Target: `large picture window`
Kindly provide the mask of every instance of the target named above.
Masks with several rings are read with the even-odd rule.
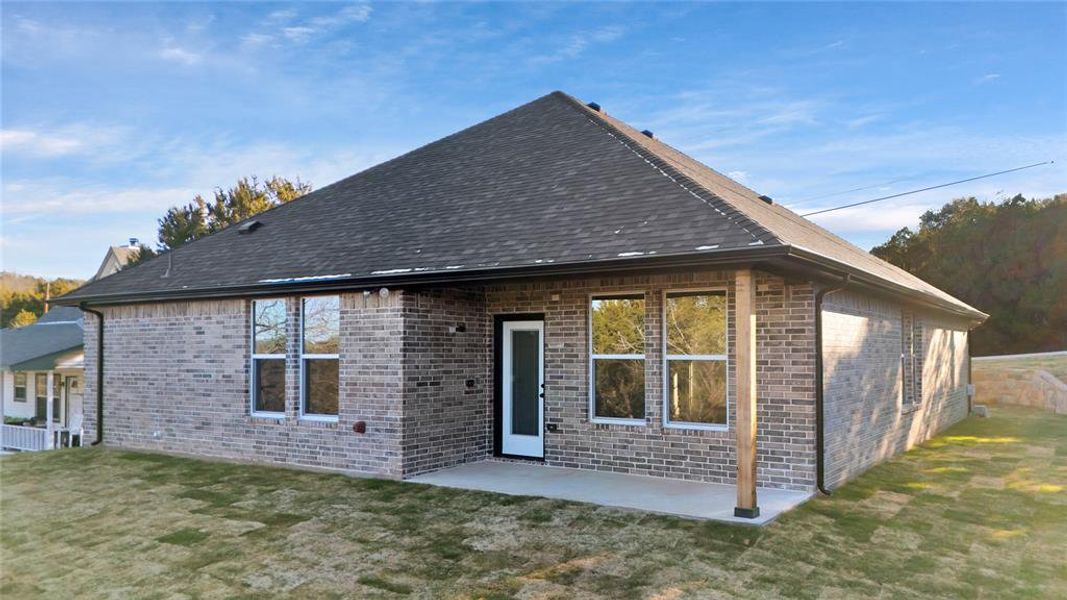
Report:
[[[287,335],[286,303],[284,299],[253,300],[253,349],[251,370],[252,374],[252,411],[259,414],[282,415],[285,409],[285,378]]]
[[[17,402],[27,402],[27,375],[23,372],[16,372],[14,375],[14,400]]]
[[[302,373],[301,415],[309,417],[321,417],[335,419],[338,414],[339,384],[339,353],[340,313],[338,296],[305,297],[302,302],[302,343],[301,347]]]
[[[666,423],[671,424],[714,426],[724,426],[727,422],[727,322],[726,292],[722,291],[667,292],[664,305],[665,351]]]
[[[645,364],[644,347],[645,301],[642,295],[593,297],[591,301],[590,331],[591,343],[591,363],[590,370],[592,415],[594,419],[628,421],[645,420]]]

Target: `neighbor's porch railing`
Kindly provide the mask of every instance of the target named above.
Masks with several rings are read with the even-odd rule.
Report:
[[[37,451],[50,449],[55,446],[49,443],[51,429],[3,424],[0,428],[0,448],[11,449],[23,451]]]

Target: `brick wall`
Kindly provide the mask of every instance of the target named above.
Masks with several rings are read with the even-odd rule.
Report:
[[[401,477],[402,351],[402,294],[394,294],[385,300],[378,295],[344,294],[341,300],[341,399],[337,423],[299,420],[298,298],[288,298],[289,337],[285,418],[278,419],[254,417],[249,414],[250,303],[243,300],[209,301],[144,304],[105,308],[105,440],[108,445],[351,470],[391,477]],[[86,373],[96,372],[96,320],[86,317]],[[96,409],[94,401],[85,402],[87,427],[95,431]],[[355,420],[367,420],[369,427],[365,436],[352,433]],[[95,376],[86,377],[86,398],[95,398]]]
[[[841,484],[874,465],[931,437],[944,428],[966,416],[966,354],[967,324],[931,314],[902,309],[899,304],[850,291],[828,295],[823,303],[826,468],[825,479],[829,487]],[[913,334],[920,342],[913,369],[901,358],[903,344]],[[915,395],[916,403],[905,402],[905,395]]]
[[[404,381],[403,471],[406,476],[485,458],[492,452],[490,423],[491,381],[486,375],[492,357],[486,340],[492,329],[487,331],[485,297],[480,288],[466,290],[450,289],[411,292],[405,293],[403,347]]]
[[[487,288],[486,343],[491,343],[491,318],[498,313],[545,313],[545,344],[546,422],[558,425],[558,431],[546,433],[545,462],[551,465],[726,483],[733,483],[736,469],[735,456],[733,361],[733,272],[702,272],[648,276],[574,279],[492,285]],[[814,347],[813,292],[809,283],[787,285],[779,278],[762,275],[757,278],[758,485],[806,490],[814,487]],[[662,298],[665,290],[699,289],[711,287],[728,289],[729,427],[723,430],[677,429],[663,426]],[[590,294],[610,292],[642,292],[645,298],[646,416],[642,426],[594,423],[589,420],[588,326]]]
[[[150,304],[106,308],[105,402],[107,443],[127,447],[307,465],[402,477],[488,457],[492,452],[492,319],[495,314],[538,311],[546,315],[546,422],[560,426],[546,437],[547,464],[729,483],[734,477],[733,384],[729,388],[731,427],[718,431],[663,427],[661,300],[664,290],[722,287],[729,291],[728,318],[733,319],[732,272],[704,272],[640,277],[569,279],[457,289],[394,292],[387,297],[361,293],[344,294],[341,301],[340,404],[337,424],[299,420],[299,298],[288,299],[290,336],[285,419],[266,419],[249,416],[249,302],[241,300]],[[814,479],[812,286],[760,275],[757,281],[759,410],[759,485],[811,490]],[[644,426],[603,425],[588,421],[588,326],[590,293],[640,290],[646,297],[646,417]],[[95,370],[95,321],[89,318],[86,329],[86,371]],[[86,402],[87,426],[95,427],[95,403]],[[366,435],[353,434],[351,425],[359,419],[368,423]],[[95,395],[95,378],[87,377],[86,397]],[[734,334],[728,333],[731,361]]]

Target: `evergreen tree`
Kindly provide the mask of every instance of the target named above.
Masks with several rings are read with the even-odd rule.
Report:
[[[312,190],[312,185],[297,179],[292,181],[279,177],[273,177],[263,182],[253,176],[239,179],[234,186],[227,189],[217,188],[210,202],[198,194],[190,204],[172,207],[158,220],[157,245],[154,250],[142,244],[124,268],[128,268],[163,253],[180,247],[187,243],[230,226],[260,213],[303,196]]]

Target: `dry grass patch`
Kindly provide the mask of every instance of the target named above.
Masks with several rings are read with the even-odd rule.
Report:
[[[239,465],[105,449],[75,450],[6,457],[0,461],[0,597],[142,597],[453,598],[856,598],[1067,598],[1067,417],[998,408],[989,420],[972,419],[907,454],[874,469],[828,498],[817,498],[764,529],[696,521],[541,498],[508,496],[259,466]]]

